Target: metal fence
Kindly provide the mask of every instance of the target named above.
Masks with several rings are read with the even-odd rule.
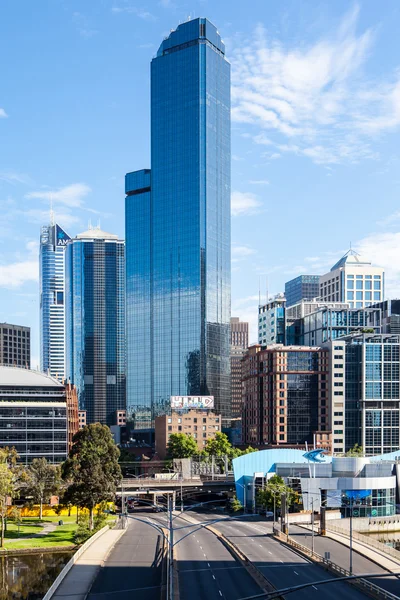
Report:
[[[373,539],[369,536],[353,531],[352,534],[353,539],[369,547],[373,548],[398,560],[400,566],[400,551],[397,550],[375,539]],[[326,528],[333,533],[337,533],[346,537],[349,538],[350,535],[348,530],[338,527],[338,526],[327,523]]]

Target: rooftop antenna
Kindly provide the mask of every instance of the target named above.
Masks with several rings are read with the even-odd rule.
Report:
[[[53,194],[54,193],[50,192],[50,225],[53,226],[54,226],[55,223],[53,205]]]
[[[261,285],[260,283],[261,277],[259,274],[259,306],[261,306]]]
[[[101,229],[100,223],[100,219],[98,219],[97,225],[97,229],[101,230],[99,229]]]
[[[88,222],[88,229],[89,231],[92,230],[92,226],[91,219],[89,219]]]

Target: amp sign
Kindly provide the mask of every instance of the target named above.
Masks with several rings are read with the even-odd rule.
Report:
[[[60,246],[64,247],[71,238],[69,237],[59,225],[56,225],[56,246]]]

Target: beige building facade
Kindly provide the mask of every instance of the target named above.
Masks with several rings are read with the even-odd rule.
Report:
[[[173,411],[168,415],[164,415],[156,417],[155,422],[155,449],[157,454],[162,461],[166,458],[169,438],[172,434],[183,433],[194,438],[196,440],[199,451],[203,450],[208,440],[214,438],[216,433],[221,431],[221,416],[211,411],[199,410],[190,410],[186,411]]]

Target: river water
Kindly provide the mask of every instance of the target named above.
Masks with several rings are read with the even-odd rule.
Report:
[[[73,552],[59,552],[55,553],[49,553],[27,554],[17,556],[13,555],[0,557],[0,600],[41,600],[53,582],[64,566],[72,556]]]

